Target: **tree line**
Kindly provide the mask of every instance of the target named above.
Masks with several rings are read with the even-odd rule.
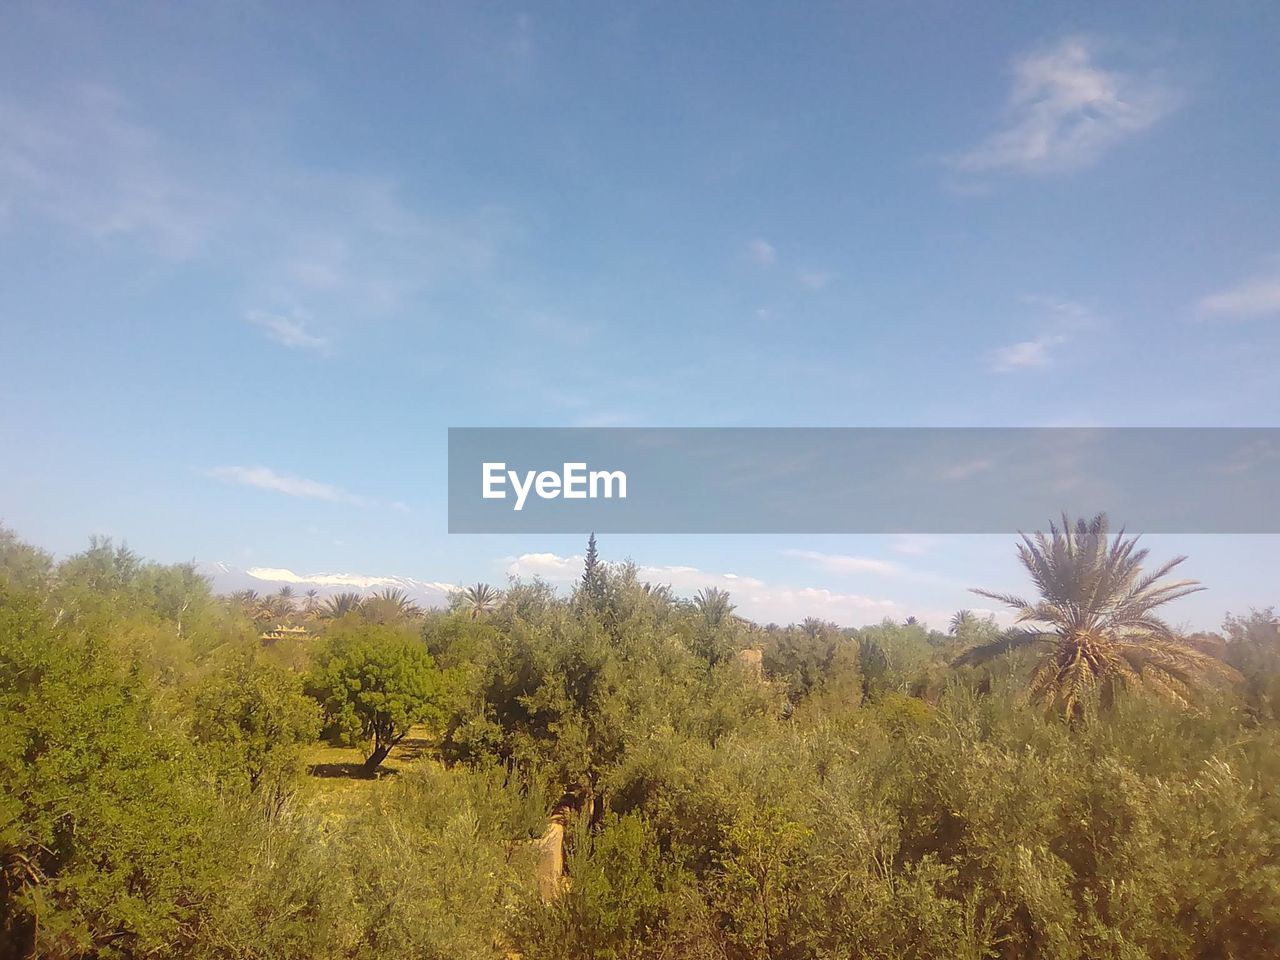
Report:
[[[686,600],[641,579],[634,564],[602,561],[593,535],[581,579],[567,596],[538,580],[459,590],[446,610],[422,609],[402,593],[217,597],[191,566],[151,564],[105,539],[62,562],[0,530],[0,955],[60,958],[213,957],[845,958],[1252,957],[1274,955],[1280,932],[1280,633],[1272,608],[1226,617],[1221,633],[1182,636],[1160,614],[1199,584],[1171,578],[1181,559],[1153,565],[1135,537],[1112,534],[1103,517],[1057,523],[1017,544],[1037,596],[993,596],[1015,614],[1012,629],[961,610],[939,631],[913,620],[851,629],[813,619],[787,626],[745,620],[724,591],[709,588]],[[547,903],[528,870],[529,847],[554,811],[567,820],[567,882]],[[348,796],[308,773],[312,754],[324,742],[359,747],[369,790]],[[387,771],[388,756],[414,730],[431,744],[429,755]],[[279,623],[304,624],[307,630],[263,637]]]

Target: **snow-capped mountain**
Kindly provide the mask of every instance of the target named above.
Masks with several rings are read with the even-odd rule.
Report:
[[[262,594],[272,593],[284,586],[291,586],[299,595],[313,589],[325,597],[344,592],[369,594],[386,589],[400,589],[422,606],[438,606],[446,603],[449,594],[459,588],[447,582],[427,581],[401,576],[372,576],[350,573],[322,573],[300,574],[284,568],[252,567],[245,569],[223,562],[198,563],[199,572],[210,578],[215,591],[223,594],[252,589]]]

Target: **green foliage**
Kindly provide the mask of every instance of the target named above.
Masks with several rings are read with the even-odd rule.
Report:
[[[207,812],[194,783],[192,756],[179,735],[165,721],[140,677],[121,668],[108,644],[57,625],[39,596],[5,590],[0,597],[0,865],[4,893],[0,906],[0,953],[57,957],[141,955],[188,941],[197,915],[195,906],[208,884]]]
[[[589,537],[586,550],[583,573],[578,589],[579,606],[583,609],[600,613],[605,601],[607,589],[606,572],[598,554],[595,536],[593,532]]]
[[[251,649],[245,649],[201,682],[194,693],[192,734],[206,749],[207,760],[231,782],[243,781],[251,791],[262,791],[275,804],[287,793],[301,768],[301,747],[315,740],[320,730],[322,716],[314,700],[304,694],[300,676],[272,663]]]
[[[957,662],[982,663],[1012,647],[1038,650],[1038,664],[1029,684],[1029,697],[1049,710],[1080,721],[1094,702],[1108,708],[1121,690],[1140,684],[1176,703],[1188,704],[1196,687],[1209,675],[1222,675],[1220,662],[1183,642],[1154,611],[1179,598],[1204,589],[1195,580],[1166,580],[1167,575],[1187,558],[1179,556],[1149,571],[1143,568],[1149,551],[1137,548],[1138,537],[1111,536],[1105,514],[1072,523],[1064,513],[1061,527],[1051,523],[1049,534],[1023,535],[1017,554],[1042,596],[1036,602],[979,589],[974,592],[1013,607],[1019,627],[1005,637],[968,650]]]
[[[523,956],[550,960],[619,960],[647,955],[646,945],[661,935],[666,912],[666,875],[657,845],[643,817],[634,814],[608,817],[595,831],[579,821],[571,839],[567,870],[572,879],[569,889],[549,907],[530,899],[515,941]]]
[[[328,648],[322,653],[308,681],[308,691],[320,702],[331,725],[343,734],[370,744],[365,768],[375,771],[396,743],[403,739],[415,724],[442,726],[449,697],[449,678],[439,669],[420,641],[383,626],[361,626],[331,638]]]
[[[958,616],[949,635],[894,621],[850,631],[817,621],[760,629],[733,615],[728,596],[688,603],[640,580],[634,564],[600,565],[601,602],[590,610],[535,581],[448,613],[402,616],[396,594],[321,622],[289,652],[257,642],[258,597],[217,602],[190,568],[154,566],[103,540],[62,565],[0,534],[0,956],[338,960],[381,957],[671,958],[807,960],[920,958],[1242,960],[1273,955],[1280,933],[1280,734],[1276,719],[1277,636],[1270,610],[1227,620],[1224,638],[1200,636],[1197,651],[1228,659],[1243,676],[1238,688],[1211,691],[1190,710],[1167,705],[1132,684],[1089,724],[1047,720],[1021,700],[1032,664],[1016,653],[957,670],[947,664],[957,651],[994,640],[992,622]],[[331,730],[368,743],[373,764],[417,723],[439,734],[439,748],[382,779],[338,781],[300,775],[319,723],[317,699]],[[544,904],[532,870],[553,808],[568,823],[567,876],[558,897]],[[763,650],[764,677],[737,661],[742,649]]]
[[[1227,635],[1226,659],[1244,677],[1244,694],[1248,708],[1255,716],[1273,721],[1280,720],[1280,620],[1272,607],[1264,610],[1251,610],[1247,617],[1228,616],[1224,624],[1224,631]]]

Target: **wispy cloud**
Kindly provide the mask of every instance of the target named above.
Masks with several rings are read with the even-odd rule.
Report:
[[[826,572],[840,574],[856,574],[869,573],[881,575],[893,575],[901,572],[900,566],[894,562],[860,556],[826,553],[808,550],[788,549],[783,551],[784,556],[805,561],[815,568]]]
[[[520,228],[505,210],[487,207],[442,218],[406,200],[400,184],[382,177],[314,170],[301,163],[281,161],[270,149],[244,151],[244,163],[213,164],[199,143],[154,124],[121,92],[101,85],[44,90],[34,99],[0,98],[0,228],[47,221],[102,241],[142,243],[160,257],[199,262],[237,277],[241,296],[258,309],[254,321],[285,346],[321,350],[323,338],[306,328],[305,315],[360,317],[397,311],[424,291],[486,278],[499,250]]]
[[[1021,302],[1040,311],[1052,325],[1063,331],[1075,332],[1094,327],[1100,323],[1100,318],[1094,310],[1084,304],[1063,298],[1039,295],[1029,295],[1021,298]]]
[[[797,272],[797,281],[803,289],[813,292],[821,291],[831,284],[834,278],[832,274],[826,271],[806,269]]]
[[[1005,373],[1047,367],[1052,361],[1052,349],[1065,342],[1066,338],[1061,335],[1045,335],[1032,340],[1022,341],[995,349],[989,354],[989,367],[996,372]]]
[[[1203,316],[1230,319],[1253,319],[1270,316],[1280,316],[1280,268],[1274,272],[1255,276],[1223,290],[1205,297],[1197,305],[1198,312]]]
[[[314,350],[319,351],[326,349],[328,345],[328,340],[308,332],[304,319],[259,311],[251,311],[245,316],[248,322],[262,328],[269,338],[289,348]]]
[[[369,502],[366,498],[345,491],[335,485],[280,473],[264,466],[217,466],[204,471],[206,475],[229,484],[249,487],[299,498],[358,504],[365,504]]]
[[[136,119],[127,100],[113,89],[82,84],[50,104],[0,98],[0,222],[7,217],[34,216],[46,218],[98,238],[135,237],[146,239],[159,254],[180,259],[196,255],[203,249],[220,211],[206,192],[176,175],[169,164],[160,159],[157,135]]]
[[[1006,125],[970,150],[951,158],[951,165],[963,173],[1062,174],[1090,166],[1120,142],[1155,125],[1177,107],[1178,95],[1159,75],[1127,73],[1097,65],[1094,45],[1082,38],[1067,38],[1053,47],[1022,56],[1014,61],[1012,85],[1008,97]]]
[[[759,266],[766,267],[772,266],[777,261],[777,252],[774,246],[762,238],[757,238],[750,241],[747,246],[747,253],[750,259]]]
[[[1046,368],[1053,363],[1055,349],[1067,343],[1076,333],[1098,326],[1101,320],[1093,310],[1083,304],[1057,297],[1025,296],[1021,302],[1033,308],[1038,315],[1038,324],[1049,329],[1039,336],[999,347],[988,352],[987,363],[989,369],[999,374]]]

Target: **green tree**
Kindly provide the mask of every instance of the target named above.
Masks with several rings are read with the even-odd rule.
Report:
[[[0,590],[0,956],[56,958],[145,956],[168,950],[179,954],[190,940],[216,857],[208,845],[209,802],[199,791],[189,749],[141,676],[121,664],[113,649],[95,632],[60,624],[39,597]]]
[[[320,607],[319,614],[323,619],[339,619],[351,613],[359,612],[363,602],[361,595],[347,590],[331,597]]]
[[[415,724],[441,725],[447,715],[449,678],[436,665],[422,644],[386,627],[370,626],[353,634],[336,638],[321,656],[308,684],[309,692],[321,703],[329,720],[347,733],[360,736],[368,745],[365,771],[372,773]]]
[[[587,606],[598,611],[605,600],[607,586],[604,568],[598,557],[596,538],[594,532],[590,534],[585,555],[584,570],[580,583],[580,592]]]
[[[383,624],[401,623],[421,616],[423,611],[403,590],[395,588],[386,588],[365,599],[361,607],[362,615],[371,622]]]
[[[0,525],[0,585],[31,590],[47,588],[53,567],[52,557],[47,553],[23,542],[11,531]]]
[[[1247,706],[1255,716],[1274,720],[1280,717],[1280,621],[1272,607],[1261,610],[1254,609],[1246,616],[1228,616],[1223,624],[1227,639],[1226,656],[1228,661],[1243,677],[1243,690]]]
[[[970,649],[956,660],[956,664],[979,664],[1007,651],[1034,647],[1040,653],[1029,691],[1031,699],[1076,720],[1082,715],[1086,696],[1097,692],[1105,706],[1112,702],[1118,689],[1142,684],[1174,702],[1186,703],[1199,676],[1213,669],[1217,661],[1181,643],[1172,629],[1152,611],[1202,588],[1195,580],[1163,580],[1186,557],[1177,557],[1146,573],[1143,566],[1149,551],[1136,548],[1138,537],[1110,536],[1106,516],[1101,513],[1088,522],[1081,517],[1074,525],[1064,514],[1062,528],[1050,523],[1050,534],[1023,535],[1018,547],[1019,558],[1042,596],[1037,602],[977,588],[974,593],[1010,605],[1017,613],[1016,622],[1032,626],[1012,630],[999,639]]]
[[[694,596],[693,605],[705,622],[708,627],[714,630],[725,624],[731,616],[735,607],[730,601],[730,594],[726,591],[709,587],[701,590]]]
[[[206,745],[218,765],[233,778],[243,778],[251,791],[265,792],[269,804],[280,801],[300,767],[300,746],[315,739],[320,729],[320,712],[314,700],[305,694],[300,676],[264,660],[255,650],[243,650],[199,685],[193,697],[193,733],[197,741]]]
[[[952,616],[949,626],[949,633],[954,636],[959,636],[964,633],[967,629],[977,622],[977,618],[971,610],[965,609],[961,609]]]
[[[500,592],[488,584],[478,583],[461,591],[454,603],[466,611],[471,619],[476,619],[492,612],[501,597]]]

